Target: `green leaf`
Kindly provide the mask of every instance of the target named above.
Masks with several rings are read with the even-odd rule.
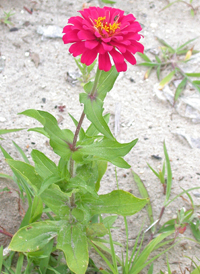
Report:
[[[87,130],[86,131],[86,135],[90,137],[93,137],[98,135],[99,133],[99,132],[93,124],[91,123]],[[103,117],[106,123],[107,124],[108,124],[110,116],[109,112],[108,114],[104,115]]]
[[[141,57],[144,61],[152,63],[150,62],[152,62],[146,54],[138,52],[137,54]]]
[[[1,173],[0,174],[0,178],[5,178],[11,180],[13,180],[13,177],[9,175]]]
[[[23,272],[21,272],[23,264],[24,258],[24,254],[20,253],[22,254],[19,254],[19,256],[17,262],[15,274],[20,274]]]
[[[95,239],[97,237],[102,237],[106,235],[107,233],[108,235],[108,230],[103,223],[89,223],[87,227],[86,226],[86,231],[87,237],[91,239],[93,238]]]
[[[15,132],[23,130],[25,128],[22,128],[18,129],[0,129],[0,135],[5,134],[12,132]]]
[[[136,197],[130,193],[122,190],[115,190],[110,193],[103,195],[99,195],[99,199],[95,199],[88,195],[82,196],[82,200],[83,204],[90,208],[92,215],[105,213],[116,214],[124,216],[132,215],[138,212],[147,204],[148,200],[149,199],[141,199]]]
[[[164,88],[165,85],[171,81],[173,77],[176,72],[176,69],[171,72],[164,78],[162,80],[159,84],[158,90],[159,88],[160,90]]]
[[[127,154],[129,153],[129,152],[137,142],[137,139],[134,140],[128,143],[121,144],[115,140],[111,140],[106,138],[103,138],[102,140],[91,145],[87,145],[83,146],[79,149],[73,154],[80,153],[84,155],[92,155],[100,157],[102,159],[108,160],[108,161],[112,162],[112,159],[114,159],[118,157],[123,157]]]
[[[43,212],[43,204],[42,200],[39,196],[35,196],[33,200],[31,211],[31,214],[30,223],[37,221],[41,216]]]
[[[95,187],[96,192],[98,192],[100,187],[100,184],[101,180],[107,169],[107,161],[99,161],[101,160],[97,161],[98,169],[98,177],[96,182]]]
[[[112,4],[116,3],[116,1],[106,0],[101,0],[101,2],[108,4]]]
[[[45,136],[49,139],[50,137],[48,133],[43,129],[45,128],[39,127],[34,127],[36,128],[31,128],[27,130],[30,131],[31,131],[39,133]]]
[[[197,225],[193,224],[195,223],[190,222],[189,225],[190,223],[190,227],[192,231],[193,235],[198,242],[200,242],[200,230]],[[200,223],[198,222],[197,224],[199,225]]]
[[[151,62],[152,63],[144,62],[142,63],[136,64],[139,66],[145,66],[150,67],[154,67],[158,65],[159,65],[159,64]]]
[[[35,191],[36,192],[40,187],[42,182],[42,178],[37,174],[33,166],[30,165],[21,161],[14,160],[10,159],[8,159],[6,160],[10,167],[16,171],[19,176],[25,180]]]
[[[148,273],[146,274],[153,274],[153,265],[152,263],[148,270]]]
[[[47,220],[49,221],[36,222],[22,228],[18,230],[16,234],[13,237],[9,246],[9,249],[20,252],[31,252],[39,250],[45,246],[50,240],[56,237],[61,223],[59,222],[51,221]]]
[[[1,273],[3,262],[3,245],[1,245],[0,250],[0,273]]]
[[[62,179],[54,174],[50,175],[49,177],[45,178],[38,192],[38,196],[42,194],[47,188],[53,184],[54,184],[58,183],[62,181]]]
[[[175,53],[176,51],[168,44],[162,39],[161,39],[157,37],[156,37],[159,42],[163,45],[166,46],[171,53]]]
[[[57,248],[63,251],[65,255],[67,264],[71,271],[75,272],[77,274],[85,274],[88,264],[89,260],[88,247],[87,238],[81,226],[77,224],[69,226],[70,225],[64,226],[60,229],[57,240]]]
[[[171,232],[167,232],[169,233],[163,233],[157,236],[156,238],[149,242],[149,243],[144,249],[141,253],[133,263],[129,273],[132,274],[136,274],[140,273],[141,270],[150,263],[147,260],[149,256],[157,245],[165,238],[173,233]]]
[[[80,191],[85,194],[85,193],[89,192],[91,195],[92,196],[98,198],[98,194],[96,193],[95,189],[90,186],[88,186],[87,182],[80,177],[78,176],[73,177],[75,178],[71,178],[67,184],[67,189],[73,189],[75,188],[83,191]]]
[[[192,77],[200,77],[200,73],[185,73],[187,76]]]
[[[165,143],[164,141],[164,151],[166,163],[167,171],[167,185],[166,194],[165,205],[169,199],[171,191],[172,179],[172,175],[171,166],[168,154]]]
[[[174,97],[174,101],[178,101],[177,100],[181,93],[184,89],[187,83],[187,78],[184,78],[179,84],[177,88],[176,89],[175,96]]]
[[[103,111],[103,102],[99,99],[97,98],[93,100],[86,94],[85,93],[81,93],[80,96],[80,103],[83,103],[84,105],[84,111],[88,119],[89,120],[90,120],[99,132],[103,134],[108,138],[112,140],[114,140],[114,138],[109,128],[102,115]]]
[[[40,122],[44,127],[45,132],[46,131],[50,138],[50,144],[52,147],[55,153],[67,160],[70,158],[71,152],[70,147],[69,149],[69,144],[73,142],[73,133],[69,130],[61,130],[58,125],[56,118],[49,113],[47,112],[38,110],[30,109],[19,114],[21,114],[34,118]]]
[[[108,92],[112,89],[115,82],[119,74],[117,71],[115,66],[112,66],[112,67],[109,71],[105,72],[106,71],[101,71],[101,73],[98,85],[97,86],[97,96],[100,100],[104,101],[105,98],[107,93]]]
[[[149,201],[146,206],[146,209],[149,217],[150,223],[151,224],[155,223],[154,222],[153,215],[153,213],[149,197],[147,190],[144,184],[138,175],[133,171],[132,170],[133,177],[134,175],[134,180],[136,183],[140,193],[143,199],[144,198],[148,198],[149,200]],[[151,228],[154,230],[155,227]]]
[[[185,43],[178,47],[176,50],[177,53],[182,49],[184,48],[190,43],[199,38],[200,37],[196,37],[196,38],[189,40]]]
[[[160,80],[160,74],[161,66],[158,66],[156,71],[158,80]]]
[[[35,169],[38,174],[43,178],[46,178],[53,174],[58,176],[58,169],[55,163],[44,154],[40,151],[33,149],[31,153],[31,156],[35,164]]]
[[[27,157],[21,148],[13,141],[12,141],[14,145],[21,155],[24,160],[27,164],[31,164],[30,163]]]
[[[59,186],[53,184],[41,194],[41,197],[44,203],[58,216],[68,218],[70,212],[69,203],[69,197],[71,196],[72,192],[68,193],[65,193],[60,190]]]

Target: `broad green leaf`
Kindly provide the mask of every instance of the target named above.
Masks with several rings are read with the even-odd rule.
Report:
[[[41,216],[43,212],[43,204],[42,200],[39,196],[35,196],[33,200],[31,211],[31,214],[30,223],[37,221]]]
[[[165,141],[163,145],[164,147],[164,151],[166,163],[167,171],[167,185],[166,194],[165,205],[169,199],[171,192],[172,179],[172,175],[171,166],[168,154],[165,143]]]
[[[86,182],[87,182],[87,185],[93,188],[93,191],[95,188],[95,184],[98,177],[98,167],[96,161],[94,161],[87,164],[83,164],[82,166],[78,166],[76,170],[76,176],[77,176]]]
[[[41,197],[43,201],[56,215],[67,218],[69,217],[70,210],[69,205],[69,197],[71,196],[72,192],[68,193],[65,193],[60,190],[59,186],[55,185],[51,185],[50,188],[46,189],[41,195]]]
[[[87,237],[91,239],[91,238],[95,239],[97,237],[102,237],[106,235],[107,233],[108,235],[108,230],[103,223],[89,223],[87,227],[86,226],[86,231]]]
[[[176,89],[175,96],[174,97],[174,101],[178,101],[177,100],[181,93],[184,89],[187,83],[187,78],[184,78],[179,84],[177,88]]]
[[[19,176],[23,178],[35,191],[36,193],[40,187],[42,182],[42,178],[37,174],[33,166],[30,165],[21,161],[9,159],[6,160],[10,167],[16,171]]]
[[[95,189],[88,185],[86,181],[82,178],[78,176],[73,177],[75,178],[71,178],[67,184],[67,189],[73,189],[75,188],[81,191],[81,192],[85,194],[85,193],[89,192],[91,195],[92,196],[98,198],[98,194],[96,193]]]
[[[105,213],[116,214],[124,216],[132,215],[138,212],[147,204],[148,200],[149,199],[141,199],[136,197],[130,193],[122,190],[115,190],[110,193],[103,195],[99,195],[99,199],[95,199],[87,195],[82,196],[82,203],[88,207],[91,211],[92,215]]]
[[[200,77],[200,73],[185,73],[187,76],[192,77]]]
[[[46,131],[50,138],[50,144],[52,147],[55,153],[67,160],[70,158],[71,152],[69,145],[73,140],[73,133],[69,130],[61,130],[58,125],[56,118],[49,113],[47,112],[38,110],[30,109],[19,114],[21,114],[34,118],[37,120],[44,126],[44,130]]]
[[[66,258],[66,260],[67,264],[71,271],[72,271],[77,274],[85,274],[88,264],[89,260],[88,247],[87,238],[85,233],[82,228],[82,227],[77,224],[75,224],[70,226],[68,225],[63,226],[60,230],[58,235],[57,242],[57,248],[63,251]]]
[[[94,82],[89,81],[89,82],[84,85],[83,87],[86,93],[89,94],[91,92]]]
[[[31,153],[31,156],[35,164],[35,169],[38,174],[43,178],[47,178],[49,176],[53,174],[56,175],[58,175],[58,169],[55,163],[44,154],[40,151],[33,149]]]
[[[176,69],[175,69],[171,72],[164,78],[162,80],[159,84],[158,90],[159,89],[160,90],[164,88],[165,85],[171,81],[173,77],[176,72]]]
[[[190,227],[192,231],[193,235],[198,242],[200,242],[200,228],[196,225],[194,223],[190,222],[189,225],[190,223]],[[200,224],[200,222],[196,223],[199,224]]]
[[[90,136],[91,137],[97,136],[99,133],[99,132],[93,124],[91,123],[87,130],[86,131],[86,135]],[[110,114],[107,114],[103,116],[104,119],[107,124],[108,124],[110,116]]]
[[[92,122],[99,132],[103,134],[108,138],[112,140],[114,140],[114,138],[109,128],[102,115],[103,111],[103,103],[100,99],[96,98],[94,100],[90,98],[87,94],[83,93],[81,93],[80,96],[80,102],[84,104],[84,111],[89,121],[90,120]]]
[[[13,141],[12,141],[14,145],[18,151],[21,155],[24,161],[28,164],[30,164],[30,163],[27,157],[21,148]]]
[[[84,155],[92,155],[97,156],[109,161],[118,157],[124,157],[133,147],[137,142],[137,139],[134,140],[128,143],[121,144],[115,140],[111,140],[106,138],[103,138],[102,140],[91,145],[86,145],[77,150],[77,154],[78,153],[82,153]],[[74,153],[75,155],[76,153],[76,152]]]
[[[191,274],[199,274],[200,272],[200,264],[198,267],[191,272]]]
[[[56,237],[61,224],[61,222],[57,221],[51,221],[47,221],[35,222],[18,230],[14,236],[13,237],[9,246],[9,249],[20,252],[31,252],[39,250],[45,246],[50,240]]]
[[[112,67],[109,71],[105,72],[106,71],[101,71],[101,73],[98,85],[97,86],[97,96],[100,100],[104,101],[105,98],[107,93],[108,92],[112,89],[115,82],[119,74],[117,71],[115,66],[112,66]]]
[[[42,194],[47,188],[53,184],[54,184],[58,183],[62,181],[62,179],[54,174],[53,174],[48,177],[44,179],[38,192],[38,196]]]
[[[138,175],[133,171],[132,172],[133,176],[138,188],[142,198],[149,198],[149,196],[146,188],[144,184]],[[146,206],[146,209],[149,217],[150,223],[151,224],[153,224],[154,220],[153,217],[153,213],[151,205],[150,198]],[[154,230],[154,227],[151,229]]]
[[[39,133],[47,137],[48,138],[50,138],[49,134],[43,129],[45,128],[39,127],[34,127],[36,128],[31,128],[27,130],[30,131],[31,131]]]

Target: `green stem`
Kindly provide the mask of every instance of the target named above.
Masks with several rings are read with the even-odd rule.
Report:
[[[79,121],[75,132],[73,141],[71,150],[73,151],[71,152],[75,151],[79,133],[84,119],[85,117],[85,115],[84,110],[82,113]],[[101,74],[101,69],[100,71],[97,67],[97,70],[93,87],[89,95],[91,97],[93,97],[95,94],[97,87]],[[72,179],[75,175],[74,168],[74,161],[71,156],[69,166],[70,172],[70,176]],[[72,195],[70,198],[70,202],[71,208],[75,207],[75,195],[73,192]]]

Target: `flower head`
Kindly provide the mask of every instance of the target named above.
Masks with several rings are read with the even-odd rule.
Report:
[[[82,16],[71,17],[68,21],[68,25],[63,28],[63,40],[65,44],[69,43],[73,43],[69,49],[70,53],[75,57],[81,54],[81,62],[89,66],[89,65],[93,63],[98,55],[99,70],[109,71],[111,68],[110,56],[112,58],[118,72],[127,70],[127,65],[125,60],[133,65],[137,63],[134,54],[137,52],[143,52],[144,48],[143,45],[138,42],[142,36],[138,32],[142,30],[140,25],[132,14],[124,15],[124,11],[109,7],[100,8],[98,7],[90,7],[90,8],[79,11]]]

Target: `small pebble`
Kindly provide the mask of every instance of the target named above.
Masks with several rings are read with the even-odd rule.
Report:
[[[45,103],[46,103],[46,98],[42,98],[42,102]]]
[[[27,57],[31,54],[29,52],[25,52],[25,57]]]
[[[198,198],[200,198],[200,193],[198,192],[193,192],[193,195]]]

